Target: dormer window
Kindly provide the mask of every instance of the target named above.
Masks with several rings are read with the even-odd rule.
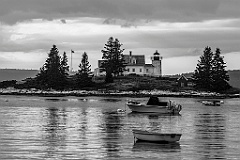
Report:
[[[132,64],[136,64],[137,62],[138,61],[134,58],[132,58]]]

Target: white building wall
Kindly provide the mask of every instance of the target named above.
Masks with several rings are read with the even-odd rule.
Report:
[[[144,75],[145,74],[144,71],[144,66],[126,66],[125,70],[126,68],[126,71],[124,71],[124,75],[133,74]]]
[[[145,67],[144,72],[145,75],[152,76],[154,75],[154,68],[152,67]]]
[[[152,64],[154,67],[154,75],[157,76],[161,76],[162,75],[161,70],[161,61],[156,61],[154,60],[153,59]]]
[[[151,56],[152,62],[152,66],[146,65],[138,66],[135,58],[131,59],[131,64],[125,68],[127,70],[123,72],[124,75],[133,74],[141,75],[156,76],[162,76],[162,57],[156,52],[152,58]],[[94,70],[94,75],[97,76],[101,76],[107,74],[104,72],[100,72],[100,69],[98,68]],[[99,63],[100,65],[100,60]]]

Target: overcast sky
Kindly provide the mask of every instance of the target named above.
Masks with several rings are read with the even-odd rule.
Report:
[[[0,0],[0,68],[39,69],[44,63],[53,44],[57,46],[61,55],[65,50],[68,55],[70,66],[70,51],[74,49],[73,60],[73,69],[77,71],[83,52],[87,52],[92,70],[97,67],[97,60],[101,59],[102,55],[101,51],[109,38],[110,37],[118,38],[125,50],[123,54],[129,54],[129,51],[137,55],[145,55],[146,63],[151,63],[150,58],[157,49],[163,57],[163,74],[174,74],[178,73],[191,72],[195,70],[197,62],[205,47],[210,46],[214,52],[217,47],[220,48],[228,69],[240,69],[240,0]]]

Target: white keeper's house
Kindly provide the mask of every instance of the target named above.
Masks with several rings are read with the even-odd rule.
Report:
[[[125,71],[123,73],[124,75],[133,74],[144,76],[153,76],[158,77],[162,76],[162,58],[158,52],[158,51],[155,52],[151,58],[152,63],[150,64],[146,64],[145,61],[145,56],[143,55],[133,55],[131,50],[128,55],[124,55],[123,54],[126,65]],[[101,71],[101,70],[100,66],[102,61],[105,61],[103,60],[98,60],[98,69],[97,67],[94,71],[94,76],[100,76],[105,75],[105,72]]]

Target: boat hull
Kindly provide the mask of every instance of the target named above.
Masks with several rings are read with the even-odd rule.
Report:
[[[204,100],[206,101],[202,101],[202,105],[203,104],[207,106],[220,106],[222,102],[218,100]]]
[[[133,134],[136,139],[141,141],[156,142],[176,142],[180,140],[181,136],[181,134],[171,133],[157,133],[145,131],[139,130],[133,130]]]
[[[177,107],[162,106],[154,105],[148,105],[138,104],[134,104],[128,103],[127,105],[132,112],[150,113],[169,114],[176,114],[180,112],[181,110],[181,108]]]

